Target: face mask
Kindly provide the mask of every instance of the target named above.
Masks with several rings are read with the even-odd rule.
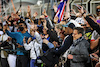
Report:
[[[11,22],[11,26],[13,26],[13,24],[14,20],[9,21]]]
[[[25,29],[23,27],[19,27],[19,30],[22,31]]]

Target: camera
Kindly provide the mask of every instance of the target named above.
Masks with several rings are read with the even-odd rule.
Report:
[[[25,37],[25,40],[28,40],[28,37]]]

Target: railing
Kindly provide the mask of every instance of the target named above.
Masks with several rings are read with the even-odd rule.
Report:
[[[81,4],[81,0],[75,0],[71,3],[73,4],[71,6],[73,10],[73,8],[76,9],[75,5],[75,4],[79,5],[83,4],[82,5],[87,12],[87,15],[89,13],[88,8],[89,5],[88,4],[90,0],[82,0],[82,2]],[[78,10],[76,10],[76,11],[77,11]]]
[[[3,16],[1,17],[6,16],[9,14],[7,13],[11,13],[11,9],[10,11],[12,5],[5,0],[5,2],[7,6],[6,8],[3,4],[3,10],[0,6],[1,9],[0,16]],[[0,1],[1,3],[1,0]]]
[[[91,1],[90,0],[83,0],[82,4],[86,11],[87,11],[87,15],[89,12],[88,12],[90,10],[90,13],[94,13],[95,14],[96,13],[96,7],[97,5],[100,5],[100,0],[91,0]],[[36,3],[35,5],[30,5],[31,6],[31,15],[33,15],[34,12],[37,11],[39,15],[38,15],[38,18],[41,15],[42,6],[43,6],[43,4],[40,5],[39,7]],[[13,9],[12,9],[12,4],[10,3],[9,3],[7,8],[4,8],[4,12],[2,14],[4,14],[5,13],[5,16],[11,13],[12,10],[13,11]],[[78,4],[81,5],[81,0],[70,0],[70,3],[71,3],[71,9],[73,9],[74,8],[77,11],[77,8],[74,6],[74,4]],[[21,7],[22,15],[25,16],[26,14],[25,14],[27,12],[27,9],[26,8],[27,8],[27,6],[23,6],[23,7]],[[48,8],[47,6],[48,6],[48,4],[47,3],[44,4],[44,7],[46,9]],[[50,9],[48,9],[49,11],[48,11],[50,13],[51,10]],[[50,8],[50,4],[49,4],[49,8]],[[15,8],[18,9],[19,7]],[[89,5],[90,2],[90,5]],[[50,16],[51,14],[49,15]],[[59,2],[58,3],[59,3]],[[55,4],[55,3],[54,4]],[[90,6],[90,7],[89,7]],[[95,9],[95,10],[94,9]]]
[[[96,6],[99,5],[100,5],[100,0],[91,0],[90,5],[90,7],[91,5],[90,10],[91,15],[92,13],[96,13]]]

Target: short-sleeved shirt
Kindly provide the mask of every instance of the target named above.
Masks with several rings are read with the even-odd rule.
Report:
[[[100,38],[100,36],[96,31],[95,29],[92,34],[91,41],[95,41],[99,36]]]

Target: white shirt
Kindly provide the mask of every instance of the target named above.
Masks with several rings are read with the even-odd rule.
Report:
[[[74,20],[79,23],[84,24],[84,22],[83,18],[78,17]]]
[[[0,36],[0,41],[4,41],[3,42],[7,40],[9,36],[6,34],[4,34]],[[8,57],[4,54],[8,54],[4,51],[1,51],[1,56],[2,58],[6,58]],[[3,47],[0,48],[3,49]]]
[[[76,27],[81,27],[81,25],[77,22],[76,21],[71,19],[69,22],[73,23],[75,26]]]

